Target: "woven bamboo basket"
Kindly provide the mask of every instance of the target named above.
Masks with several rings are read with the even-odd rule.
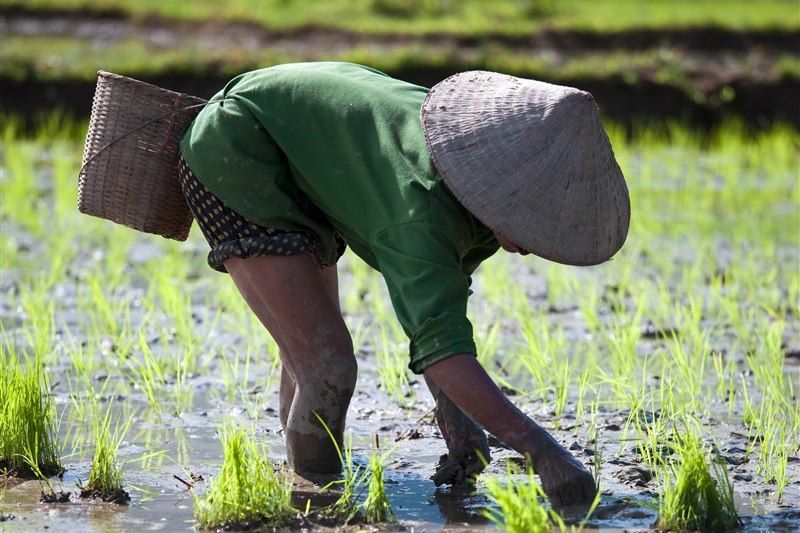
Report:
[[[206,103],[203,99],[186,94],[170,91],[138,80],[99,70],[78,185],[78,209],[82,213],[102,218],[142,231],[181,241],[187,239],[193,219],[177,178],[180,135]]]

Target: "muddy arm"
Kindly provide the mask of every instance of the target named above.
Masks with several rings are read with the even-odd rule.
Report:
[[[430,378],[426,376],[425,381],[436,403],[435,416],[437,424],[447,445],[448,453],[440,457],[436,472],[432,478],[436,485],[447,484],[456,484],[469,481],[482,471],[491,459],[487,438],[482,428],[459,409]]]
[[[458,354],[435,363],[424,370],[425,377],[430,380],[467,415],[499,439],[523,455],[529,456],[546,492],[556,505],[565,505],[590,501],[596,492],[594,481],[590,473],[546,431],[509,401],[480,365],[472,354]]]

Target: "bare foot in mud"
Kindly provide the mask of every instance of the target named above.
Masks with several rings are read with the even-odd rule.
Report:
[[[557,508],[582,505],[588,506],[594,500],[597,490],[595,480],[589,471],[567,451],[559,447],[545,453],[538,457],[534,466],[535,472],[539,476],[544,491],[550,499],[553,506]]]
[[[472,482],[491,460],[490,451],[486,435],[482,428],[468,417],[439,390],[435,390],[434,397],[436,401],[435,415],[437,423],[448,447],[448,453],[441,456],[435,473],[432,479],[436,485]]]

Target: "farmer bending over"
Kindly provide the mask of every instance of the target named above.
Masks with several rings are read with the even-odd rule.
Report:
[[[585,265],[604,262],[622,246],[628,229],[629,205],[627,190],[591,96],[584,91],[488,72],[465,72],[448,78],[430,90],[353,63],[319,62],[280,65],[239,75],[216,94],[183,134],[179,176],[189,206],[211,248],[207,263],[216,270],[229,273],[243,297],[278,344],[281,362],[280,415],[285,431],[289,461],[297,473],[309,477],[340,472],[341,465],[333,444],[313,413],[319,413],[341,445],[347,409],[356,383],[357,366],[352,341],[340,311],[336,264],[346,246],[384,276],[398,318],[410,340],[410,370],[423,376],[436,401],[436,418],[450,452],[435,477],[437,482],[454,482],[483,468],[475,453],[490,456],[484,428],[521,454],[529,455],[546,492],[557,506],[592,500],[596,491],[592,476],[568,451],[506,398],[476,360],[472,328],[466,314],[472,272],[501,247],[510,252],[531,253],[566,264]]]

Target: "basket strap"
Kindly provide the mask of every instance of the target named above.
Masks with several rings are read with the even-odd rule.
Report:
[[[180,101],[180,97],[178,97],[173,104],[173,108],[169,111],[157,117],[143,123],[133,128],[113,139],[98,150],[88,158],[82,165],[79,172],[79,177],[83,172],[87,165],[93,161],[95,157],[115,143],[133,133],[153,123],[163,119],[169,116],[170,120],[165,140],[162,144],[161,149],[165,146],[167,142],[174,123],[175,114],[179,112],[205,106],[210,102],[205,102],[182,107],[176,107]]]
[[[180,105],[183,95],[179,93],[174,97],[173,104],[172,113],[170,113],[167,128],[162,142],[159,147],[159,151],[162,151],[166,146],[170,139],[172,132],[175,120],[176,113],[180,109]]]

